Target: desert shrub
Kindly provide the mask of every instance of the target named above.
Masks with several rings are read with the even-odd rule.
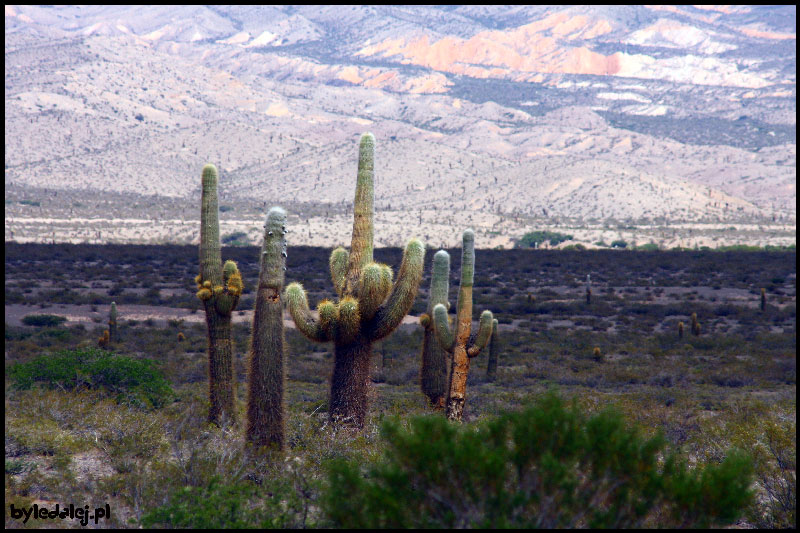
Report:
[[[664,437],[643,438],[639,430],[627,427],[620,415],[610,410],[588,417],[574,405],[569,408],[554,394],[520,412],[505,414],[478,425],[455,425],[438,416],[412,418],[406,430],[399,421],[385,421],[380,431],[386,447],[383,457],[369,466],[365,477],[359,464],[342,459],[329,463],[329,485],[322,499],[323,509],[335,525],[343,527],[430,527],[557,528],[580,527],[706,527],[735,521],[751,501],[752,463],[740,452],[731,453],[721,464],[691,469],[667,449]]]
[[[539,245],[546,241],[547,241],[554,247],[564,241],[571,240],[574,236],[558,233],[559,232],[540,231],[528,232],[520,238],[515,245],[515,248],[531,248]]]
[[[22,319],[22,323],[29,326],[46,327],[54,327],[59,325],[66,321],[66,317],[56,315],[44,314],[40,314],[36,315],[27,315]]]
[[[115,395],[118,401],[148,407],[161,407],[174,395],[169,384],[151,360],[144,359],[140,360],[118,355],[94,348],[87,349],[64,350],[51,354],[43,354],[29,361],[11,365],[8,370],[8,375],[16,389],[28,389],[36,382],[50,388],[61,387],[69,390],[81,387],[92,388],[102,388]]]
[[[141,521],[144,528],[163,527],[197,529],[250,528],[280,528],[296,526],[294,522],[300,511],[296,494],[290,482],[283,479],[269,480],[267,486],[259,487],[253,483],[245,481],[228,484],[223,483],[215,476],[207,486],[197,487],[188,486],[180,489],[173,494],[168,504],[153,510],[143,516]]]

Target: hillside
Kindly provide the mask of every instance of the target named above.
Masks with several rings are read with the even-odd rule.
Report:
[[[670,245],[714,242],[787,243],[795,241],[796,195],[796,7],[621,7],[469,6],[244,7],[5,6],[6,241],[190,242],[195,238],[199,172],[206,161],[220,167],[224,224],[255,239],[267,205],[278,204],[291,208],[295,244],[330,245],[347,237],[358,136],[366,130],[376,134],[377,238],[392,246],[410,237],[393,230],[398,224],[436,244],[455,244],[464,225],[474,225],[485,246],[505,245],[533,228],[564,227],[589,244],[622,227],[653,228],[631,237]],[[700,229],[692,235],[674,230],[684,223]],[[743,229],[758,226],[755,238]]]

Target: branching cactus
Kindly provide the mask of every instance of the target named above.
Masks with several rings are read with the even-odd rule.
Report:
[[[284,405],[285,359],[282,293],[285,274],[286,242],[286,212],[279,207],[274,207],[268,212],[260,258],[260,271],[256,296],[250,347],[246,439],[255,447],[272,446],[282,449],[285,441]]]
[[[209,384],[209,393],[210,405],[208,418],[209,422],[220,425],[224,419],[235,421],[235,405],[231,332],[231,313],[236,307],[243,289],[242,279],[236,263],[229,260],[222,265],[219,226],[219,214],[217,190],[218,174],[214,165],[208,164],[202,169],[201,231],[199,251],[200,273],[195,279],[198,287],[197,297],[203,302],[208,330]]]
[[[117,343],[119,340],[117,326],[117,312],[116,303],[112,301],[111,305],[109,319],[109,343]]]
[[[446,305],[438,304],[434,307],[434,329],[437,340],[441,347],[452,355],[448,395],[446,403],[446,415],[448,419],[461,421],[465,402],[466,385],[471,357],[476,357],[489,341],[492,332],[493,316],[490,310],[485,311],[481,314],[478,333],[474,338],[470,336],[472,323],[472,293],[474,274],[474,232],[470,228],[463,233],[461,277],[457,307],[455,333],[451,329],[448,321]]]
[[[487,379],[490,381],[496,381],[496,376],[499,353],[498,332],[497,334],[498,322],[497,318],[492,320],[492,331],[489,343],[489,353],[487,367]]]
[[[397,279],[393,281],[392,269],[386,265],[373,262],[374,168],[374,136],[368,133],[361,137],[354,209],[354,221],[350,252],[340,247],[333,251],[330,258],[331,277],[338,296],[336,300],[324,300],[318,304],[316,317],[309,308],[307,296],[301,284],[291,283],[286,290],[288,307],[298,329],[312,341],[334,343],[334,367],[331,383],[329,414],[331,422],[362,428],[366,419],[370,363],[373,343],[387,336],[398,327],[413,304],[422,277],[425,248],[419,239],[411,239],[406,246]]]
[[[438,304],[444,304],[448,310],[450,306],[448,300],[450,259],[449,254],[443,250],[439,250],[434,256],[427,312],[420,316],[420,324],[424,328],[421,363],[421,390],[428,398],[431,406],[437,410],[444,410],[447,389],[448,355],[435,339],[432,316],[434,307]]]

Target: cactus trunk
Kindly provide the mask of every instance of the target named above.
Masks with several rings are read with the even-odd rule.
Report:
[[[209,308],[212,304],[206,303],[206,318],[210,342],[208,350],[209,368],[209,398],[210,402],[208,420],[212,423],[220,425],[225,417],[232,422],[235,418],[231,330],[231,315],[221,315]]]
[[[366,418],[368,402],[369,374],[372,351],[372,344],[364,338],[358,338],[353,342],[346,345],[336,345],[334,352],[335,358],[331,386],[329,408],[329,415],[332,422],[362,428]]]
[[[261,266],[256,296],[249,356],[247,419],[246,440],[256,448],[273,446],[282,450],[285,444],[284,396],[285,374],[285,343],[283,319],[283,305],[281,295],[283,286],[286,254],[285,233],[286,213],[280,208],[276,207],[271,209],[267,217],[260,259]]]
[[[109,343],[117,343],[119,339],[118,335],[117,324],[117,312],[116,303],[112,301],[111,305],[109,319]]]

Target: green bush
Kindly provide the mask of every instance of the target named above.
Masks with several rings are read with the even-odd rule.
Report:
[[[169,384],[151,360],[141,360],[117,355],[95,348],[76,350],[64,350],[51,354],[43,354],[27,362],[10,365],[7,374],[17,389],[28,389],[36,382],[51,388],[62,387],[69,390],[79,387],[102,388],[116,395],[118,401],[149,407],[161,407],[172,397],[173,392]]]
[[[56,315],[42,314],[36,315],[28,315],[22,318],[22,323],[26,325],[41,327],[52,327],[60,325],[67,320],[66,317]]]
[[[539,231],[535,231],[524,234],[515,244],[515,248],[531,248],[542,244],[543,242],[548,241],[553,247],[565,241],[571,240],[574,236],[558,233],[559,232]]]
[[[637,429],[628,428],[618,413],[607,411],[588,417],[574,405],[569,409],[552,393],[538,403],[516,413],[506,414],[479,425],[455,425],[440,417],[417,417],[404,429],[398,421],[384,423],[381,432],[386,448],[383,458],[367,468],[366,477],[358,463],[340,459],[329,463],[329,486],[322,500],[324,510],[336,526],[351,528],[453,528],[476,527],[508,528],[639,527],[706,527],[734,522],[751,501],[752,462],[741,453],[732,453],[720,464],[690,469],[675,454],[666,451],[664,437],[644,438]]]
[[[227,485],[220,482],[219,478],[215,476],[206,487],[183,487],[172,496],[168,504],[151,511],[143,516],[141,522],[144,528],[162,527],[200,529],[225,529],[282,528],[308,524],[297,521],[302,510],[298,497],[289,481],[285,479],[265,480],[266,486],[259,487],[251,482],[242,481]]]

